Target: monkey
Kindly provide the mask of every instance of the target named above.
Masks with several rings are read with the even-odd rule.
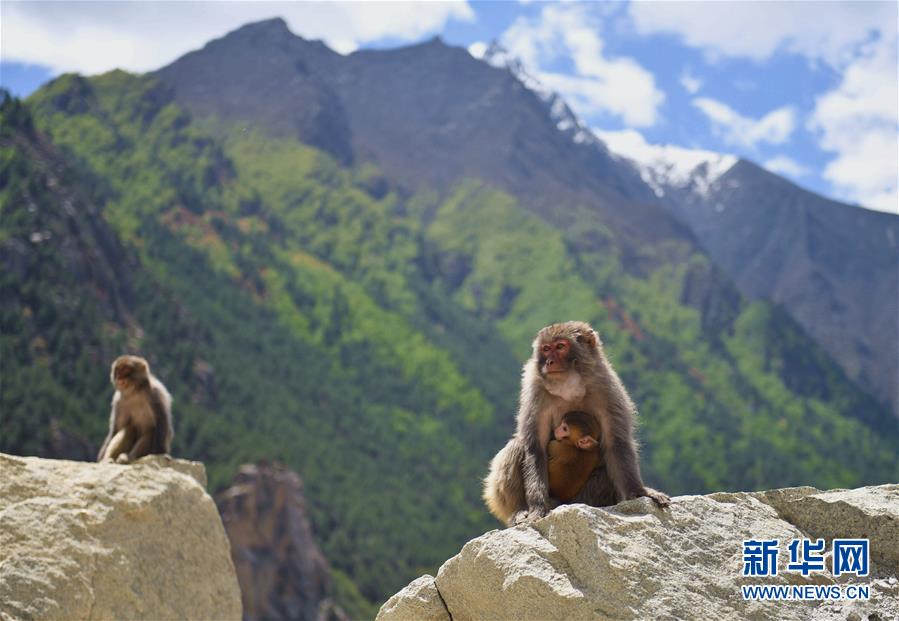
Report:
[[[634,429],[637,411],[623,384],[606,357],[598,334],[586,322],[570,321],[550,325],[540,330],[532,343],[532,355],[524,365],[515,434],[492,460],[484,485],[483,496],[489,510],[501,521],[510,526],[533,521],[546,515],[558,502],[549,496],[546,450],[553,430],[567,411],[583,411],[593,417],[600,429],[600,456],[603,466],[595,468],[584,486],[573,500],[594,506],[604,506],[647,495],[660,507],[667,507],[670,501],[668,495],[645,486],[640,473]]]
[[[594,418],[586,412],[567,412],[553,432],[553,437],[547,446],[548,464],[548,483],[550,496],[562,502],[570,502],[583,487],[590,475],[601,463],[599,451],[599,428]]]
[[[142,357],[126,355],[117,358],[111,366],[110,379],[116,389],[112,401],[108,434],[98,454],[97,462],[129,463],[147,454],[170,454],[173,435],[171,408],[172,398],[163,384],[151,373],[147,361]]]

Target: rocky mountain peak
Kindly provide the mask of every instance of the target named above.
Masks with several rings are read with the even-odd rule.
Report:
[[[266,464],[248,464],[241,467],[231,487],[218,494],[216,499],[231,545],[231,552],[241,587],[245,621],[268,619],[317,619],[323,621],[340,621],[347,618],[331,601],[332,582],[330,566],[319,548],[311,527],[302,482],[297,474],[281,466]]]
[[[501,52],[496,46],[490,63],[474,59],[464,48],[450,46],[437,37],[415,45],[388,50],[360,50],[346,57],[296,37],[259,42],[251,33],[267,29],[265,22],[240,29],[158,71],[156,75],[174,88],[176,100],[197,115],[233,120],[278,137],[291,136],[333,154],[342,164],[368,160],[412,190],[422,187],[441,189],[467,178],[487,180],[518,197],[530,208],[556,219],[561,205],[578,205],[601,212],[612,228],[630,237],[648,240],[669,237],[685,239],[685,231],[658,205],[651,204],[652,193],[631,167],[611,159],[604,147],[559,96],[544,89],[520,70],[497,70]]]
[[[272,18],[246,24],[232,32],[229,36],[238,36],[250,33],[258,34],[277,35],[288,34],[295,36],[290,30],[285,20],[280,17],[274,17]]]

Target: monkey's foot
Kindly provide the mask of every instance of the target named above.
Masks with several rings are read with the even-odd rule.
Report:
[[[510,520],[509,525],[512,526],[516,526],[521,524],[525,524],[535,520],[527,510],[521,510],[514,514]]]
[[[116,458],[116,462],[120,464],[127,464],[131,462],[130,458],[127,453],[122,453]]]
[[[510,526],[533,522],[547,515],[549,511],[549,507],[535,507],[527,510],[521,510],[515,513],[510,521]]]
[[[644,491],[646,496],[650,498],[661,508],[667,508],[670,504],[670,497],[666,494],[657,490],[652,489],[647,487]]]

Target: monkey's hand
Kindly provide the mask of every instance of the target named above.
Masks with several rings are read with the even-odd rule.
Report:
[[[662,492],[646,487],[644,490],[644,495],[650,498],[661,508],[667,508],[670,504],[670,499],[668,495]]]
[[[129,455],[126,453],[120,453],[116,459],[116,462],[120,464],[127,464],[131,462]]]

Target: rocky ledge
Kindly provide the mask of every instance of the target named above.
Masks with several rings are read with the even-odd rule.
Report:
[[[460,553],[443,564],[435,577],[423,575],[387,601],[378,613],[378,621],[412,620],[527,619],[843,619],[848,621],[899,619],[899,485],[892,484],[848,490],[821,491],[807,487],[752,493],[727,493],[677,497],[664,512],[646,498],[628,501],[606,509],[567,504],[531,525],[492,531],[466,544]],[[847,586],[868,586],[868,600],[770,601],[743,600],[743,585],[837,586],[845,596]],[[869,538],[870,575],[863,577],[830,573],[833,538]],[[779,539],[778,571],[776,576],[743,576],[743,541],[751,539]],[[803,574],[787,570],[791,539],[826,539],[825,570]]]
[[[146,457],[130,466],[18,457],[0,454],[0,619],[70,620],[75,619],[241,619],[240,593],[226,535],[213,500],[205,491],[206,479],[203,464],[157,456]]]

